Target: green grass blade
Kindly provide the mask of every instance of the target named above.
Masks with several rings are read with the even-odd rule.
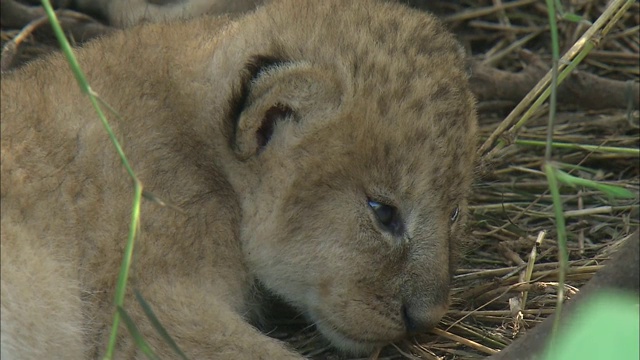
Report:
[[[556,176],[556,170],[551,163],[545,163],[543,168],[548,181],[553,203],[554,215],[556,222],[558,249],[559,270],[558,275],[558,290],[556,308],[556,315],[555,319],[560,319],[564,297],[564,287],[566,275],[566,269],[568,269],[568,260],[566,227],[562,203]],[[553,344],[553,334],[557,334],[557,329],[559,325],[559,321],[555,320],[553,326],[551,341]]]
[[[606,184],[578,177],[573,176],[559,169],[555,169],[556,177],[559,182],[573,186],[582,186],[598,190],[613,198],[624,199],[633,199],[636,197],[634,193],[618,186]]]
[[[563,15],[562,13],[562,18],[565,20],[577,23],[581,22],[583,19],[581,16],[573,13],[564,13]]]
[[[545,161],[550,161],[552,152],[553,134],[556,114],[557,104],[558,71],[559,53],[559,44],[556,17],[555,5],[553,0],[546,0],[548,10],[548,14],[551,36],[552,62],[550,90],[550,98],[549,115],[545,153]]]
[[[118,308],[123,306],[126,287],[132,256],[136,233],[139,226],[141,196],[143,192],[142,185],[138,180],[126,157],[122,148],[117,139],[100,106],[98,98],[89,85],[85,75],[81,69],[70,45],[66,38],[49,0],[41,0],[41,2],[53,29],[55,35],[75,77],[81,90],[88,96],[90,101],[116,150],[125,168],[129,175],[133,180],[134,186],[134,195],[129,233],[122,262],[115,293],[115,304]],[[108,345],[104,359],[112,359],[117,337],[117,331],[120,319],[120,312],[116,311],[114,315],[114,319]]]
[[[49,0],[41,0],[43,6],[48,17],[56,37],[75,77],[81,90],[87,94],[104,127],[107,131],[111,140],[117,151],[127,171],[132,178],[136,177],[114,133],[98,103],[97,97],[91,88],[74,54],[70,44],[66,38]]]
[[[636,157],[640,157],[640,149],[634,148],[612,147],[606,146],[590,145],[570,143],[552,142],[551,144],[552,148],[578,150],[583,150],[592,152],[609,153],[622,154]],[[520,139],[516,139],[514,144],[526,146],[546,146],[547,142],[545,141],[532,140]]]
[[[146,301],[143,297],[138,290],[134,290],[135,296],[138,302],[158,334],[162,337],[166,344],[168,344],[177,355],[184,360],[188,360],[188,358],[182,351],[157,318],[150,305]]]
[[[554,3],[555,9],[558,15],[564,20],[570,21],[573,22],[579,22],[583,20],[581,16],[573,13],[566,13],[563,8],[560,0],[555,0]]]
[[[137,347],[146,355],[148,359],[153,360],[159,360],[159,357],[155,354],[151,348],[141,335],[137,327],[133,321],[127,313],[122,307],[118,306],[117,311],[120,315],[120,316],[135,342]]]
[[[134,198],[132,207],[131,224],[128,239],[126,244],[116,287],[115,296],[115,303],[117,307],[122,307],[124,303],[124,299],[126,292],[127,281],[132,261],[133,251],[135,242],[135,238],[139,224],[142,186],[138,181],[134,181]],[[105,359],[112,359],[117,339],[117,328],[118,330],[120,312],[115,312],[114,318],[107,350],[105,354]]]

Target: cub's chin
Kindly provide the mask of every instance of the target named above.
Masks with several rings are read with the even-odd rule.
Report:
[[[397,331],[391,330],[385,331],[381,331],[384,326],[379,326],[375,329],[363,329],[358,334],[362,333],[364,336],[360,338],[355,337],[351,334],[346,333],[340,330],[340,324],[330,322],[330,317],[324,316],[313,311],[305,311],[304,314],[309,323],[314,324],[320,333],[333,347],[346,354],[358,356],[369,355],[376,349],[406,337],[405,331]]]
[[[252,324],[263,331],[267,332],[271,330],[273,325],[280,319],[293,319],[303,315],[309,324],[314,324],[324,339],[341,352],[352,355],[368,355],[376,349],[397,340],[402,336],[384,341],[369,341],[358,339],[354,339],[338,331],[335,326],[329,323],[320,316],[309,311],[305,310],[303,306],[295,306],[287,302],[283,298],[268,290],[262,283],[258,282],[254,290],[254,295],[262,305],[254,310],[250,315]]]
[[[353,355],[367,355],[371,353],[376,349],[392,342],[391,340],[386,342],[371,342],[352,339],[337,331],[329,325],[317,322],[316,327],[321,334],[337,349],[345,353]]]

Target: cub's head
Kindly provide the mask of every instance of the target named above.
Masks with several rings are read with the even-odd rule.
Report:
[[[467,86],[464,58],[456,41],[432,16],[397,5],[359,1],[287,1],[262,9],[228,29],[213,60],[221,88],[231,94],[221,106],[227,115],[221,128],[228,141],[228,151],[233,161],[224,166],[240,196],[242,210],[241,239],[247,262],[255,276],[264,286],[301,310],[335,346],[353,352],[362,352],[435,325],[446,312],[456,244],[462,239],[476,143],[475,103]]]

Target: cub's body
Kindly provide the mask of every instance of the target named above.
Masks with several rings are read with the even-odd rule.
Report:
[[[302,311],[335,346],[351,352],[363,352],[435,324],[444,313],[455,244],[463,234],[464,210],[471,177],[476,128],[472,97],[467,88],[463,59],[453,38],[432,17],[396,5],[365,2],[278,1],[236,22],[211,18],[133,28],[87,45],[77,53],[94,91],[122,115],[108,117],[144,190],[171,206],[144,200],[129,287],[139,289],[177,343],[192,358],[283,359],[301,357],[280,343],[261,334],[247,323],[258,305],[253,290],[258,283]],[[2,78],[2,232],[1,345],[3,358],[95,358],[103,355],[114,311],[114,291],[131,218],[132,183],[86,97],[78,89],[63,57],[57,55]],[[147,320],[129,292],[124,306],[148,341],[163,359],[174,355]],[[122,326],[115,358],[141,357]],[[380,216],[380,205],[393,212],[393,226]]]
[[[180,19],[188,19],[207,14],[228,14],[234,16],[247,12],[271,0],[73,0],[72,5],[82,11],[92,13],[106,19],[111,25],[122,28],[145,22],[159,22]]]

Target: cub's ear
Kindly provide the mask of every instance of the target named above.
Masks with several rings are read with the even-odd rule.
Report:
[[[265,56],[254,56],[247,64],[244,71],[241,91],[233,101],[232,115],[234,123],[232,145],[239,160],[246,160],[263,152],[271,143],[272,138],[283,131],[279,130],[289,126],[305,126],[309,122],[315,122],[319,110],[326,111],[336,108],[340,100],[340,92],[336,82],[331,80],[334,76],[327,76],[327,71],[315,68],[306,62],[285,61]]]

